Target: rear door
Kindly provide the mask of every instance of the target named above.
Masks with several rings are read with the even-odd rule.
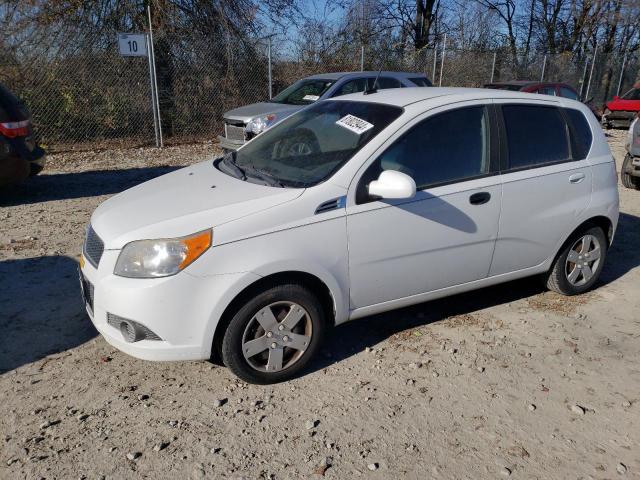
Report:
[[[502,209],[496,246],[490,275],[498,275],[538,266],[555,253],[555,248],[570,225],[574,225],[576,217],[588,207],[591,198],[592,184],[592,172],[586,159],[587,153],[573,145],[570,133],[573,129],[570,117],[554,103],[515,103],[507,101],[497,101],[497,112],[502,124],[501,133],[501,173],[503,193]]]

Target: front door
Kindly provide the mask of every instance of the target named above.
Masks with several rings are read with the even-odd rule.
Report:
[[[491,122],[488,108],[480,103],[450,109],[417,119],[385,147],[382,152],[365,170],[358,182],[355,201],[347,207],[351,309],[355,309],[440,289],[484,278],[488,275],[497,231],[501,204],[501,188],[491,145]],[[407,200],[378,200],[368,197],[367,184],[377,178],[382,171],[390,169],[402,171],[415,179],[418,191],[415,198]]]

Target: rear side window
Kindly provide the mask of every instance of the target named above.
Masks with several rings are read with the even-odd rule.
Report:
[[[356,78],[358,79],[351,80],[343,84],[333,95],[335,97],[354,93],[363,92],[366,88],[366,78]]]
[[[568,135],[566,123],[558,108],[552,107],[525,105],[506,105],[502,107],[507,137],[509,169],[519,169],[528,168],[570,160]]]
[[[578,100],[578,96],[576,92],[566,87],[560,87],[560,96],[566,98],[572,99],[574,100]]]
[[[27,119],[30,116],[27,110],[20,100],[5,87],[0,83],[0,121],[18,121]]]
[[[592,143],[592,133],[587,120],[581,111],[573,109],[564,109],[571,125],[571,139],[573,158],[576,160],[581,160],[586,158],[590,150]]]
[[[394,78],[386,77],[380,77],[377,83],[377,87],[380,89],[401,88],[402,86],[401,82],[398,80]]]
[[[412,77],[414,78],[409,78],[410,81],[416,85],[422,87],[428,87],[432,86],[431,82],[425,77]]]

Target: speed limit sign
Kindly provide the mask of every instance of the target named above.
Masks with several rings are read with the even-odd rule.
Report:
[[[118,33],[118,39],[119,53],[124,56],[140,56],[147,57],[146,35],[137,33],[133,34],[123,33]]]

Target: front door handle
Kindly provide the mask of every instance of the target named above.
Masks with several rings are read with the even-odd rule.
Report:
[[[488,192],[478,192],[473,194],[469,197],[470,204],[475,205],[479,205],[487,203],[490,199],[492,195]]]
[[[580,172],[581,173],[576,173],[570,176],[569,179],[570,183],[575,184],[579,183],[583,181],[585,177],[585,174]]]

